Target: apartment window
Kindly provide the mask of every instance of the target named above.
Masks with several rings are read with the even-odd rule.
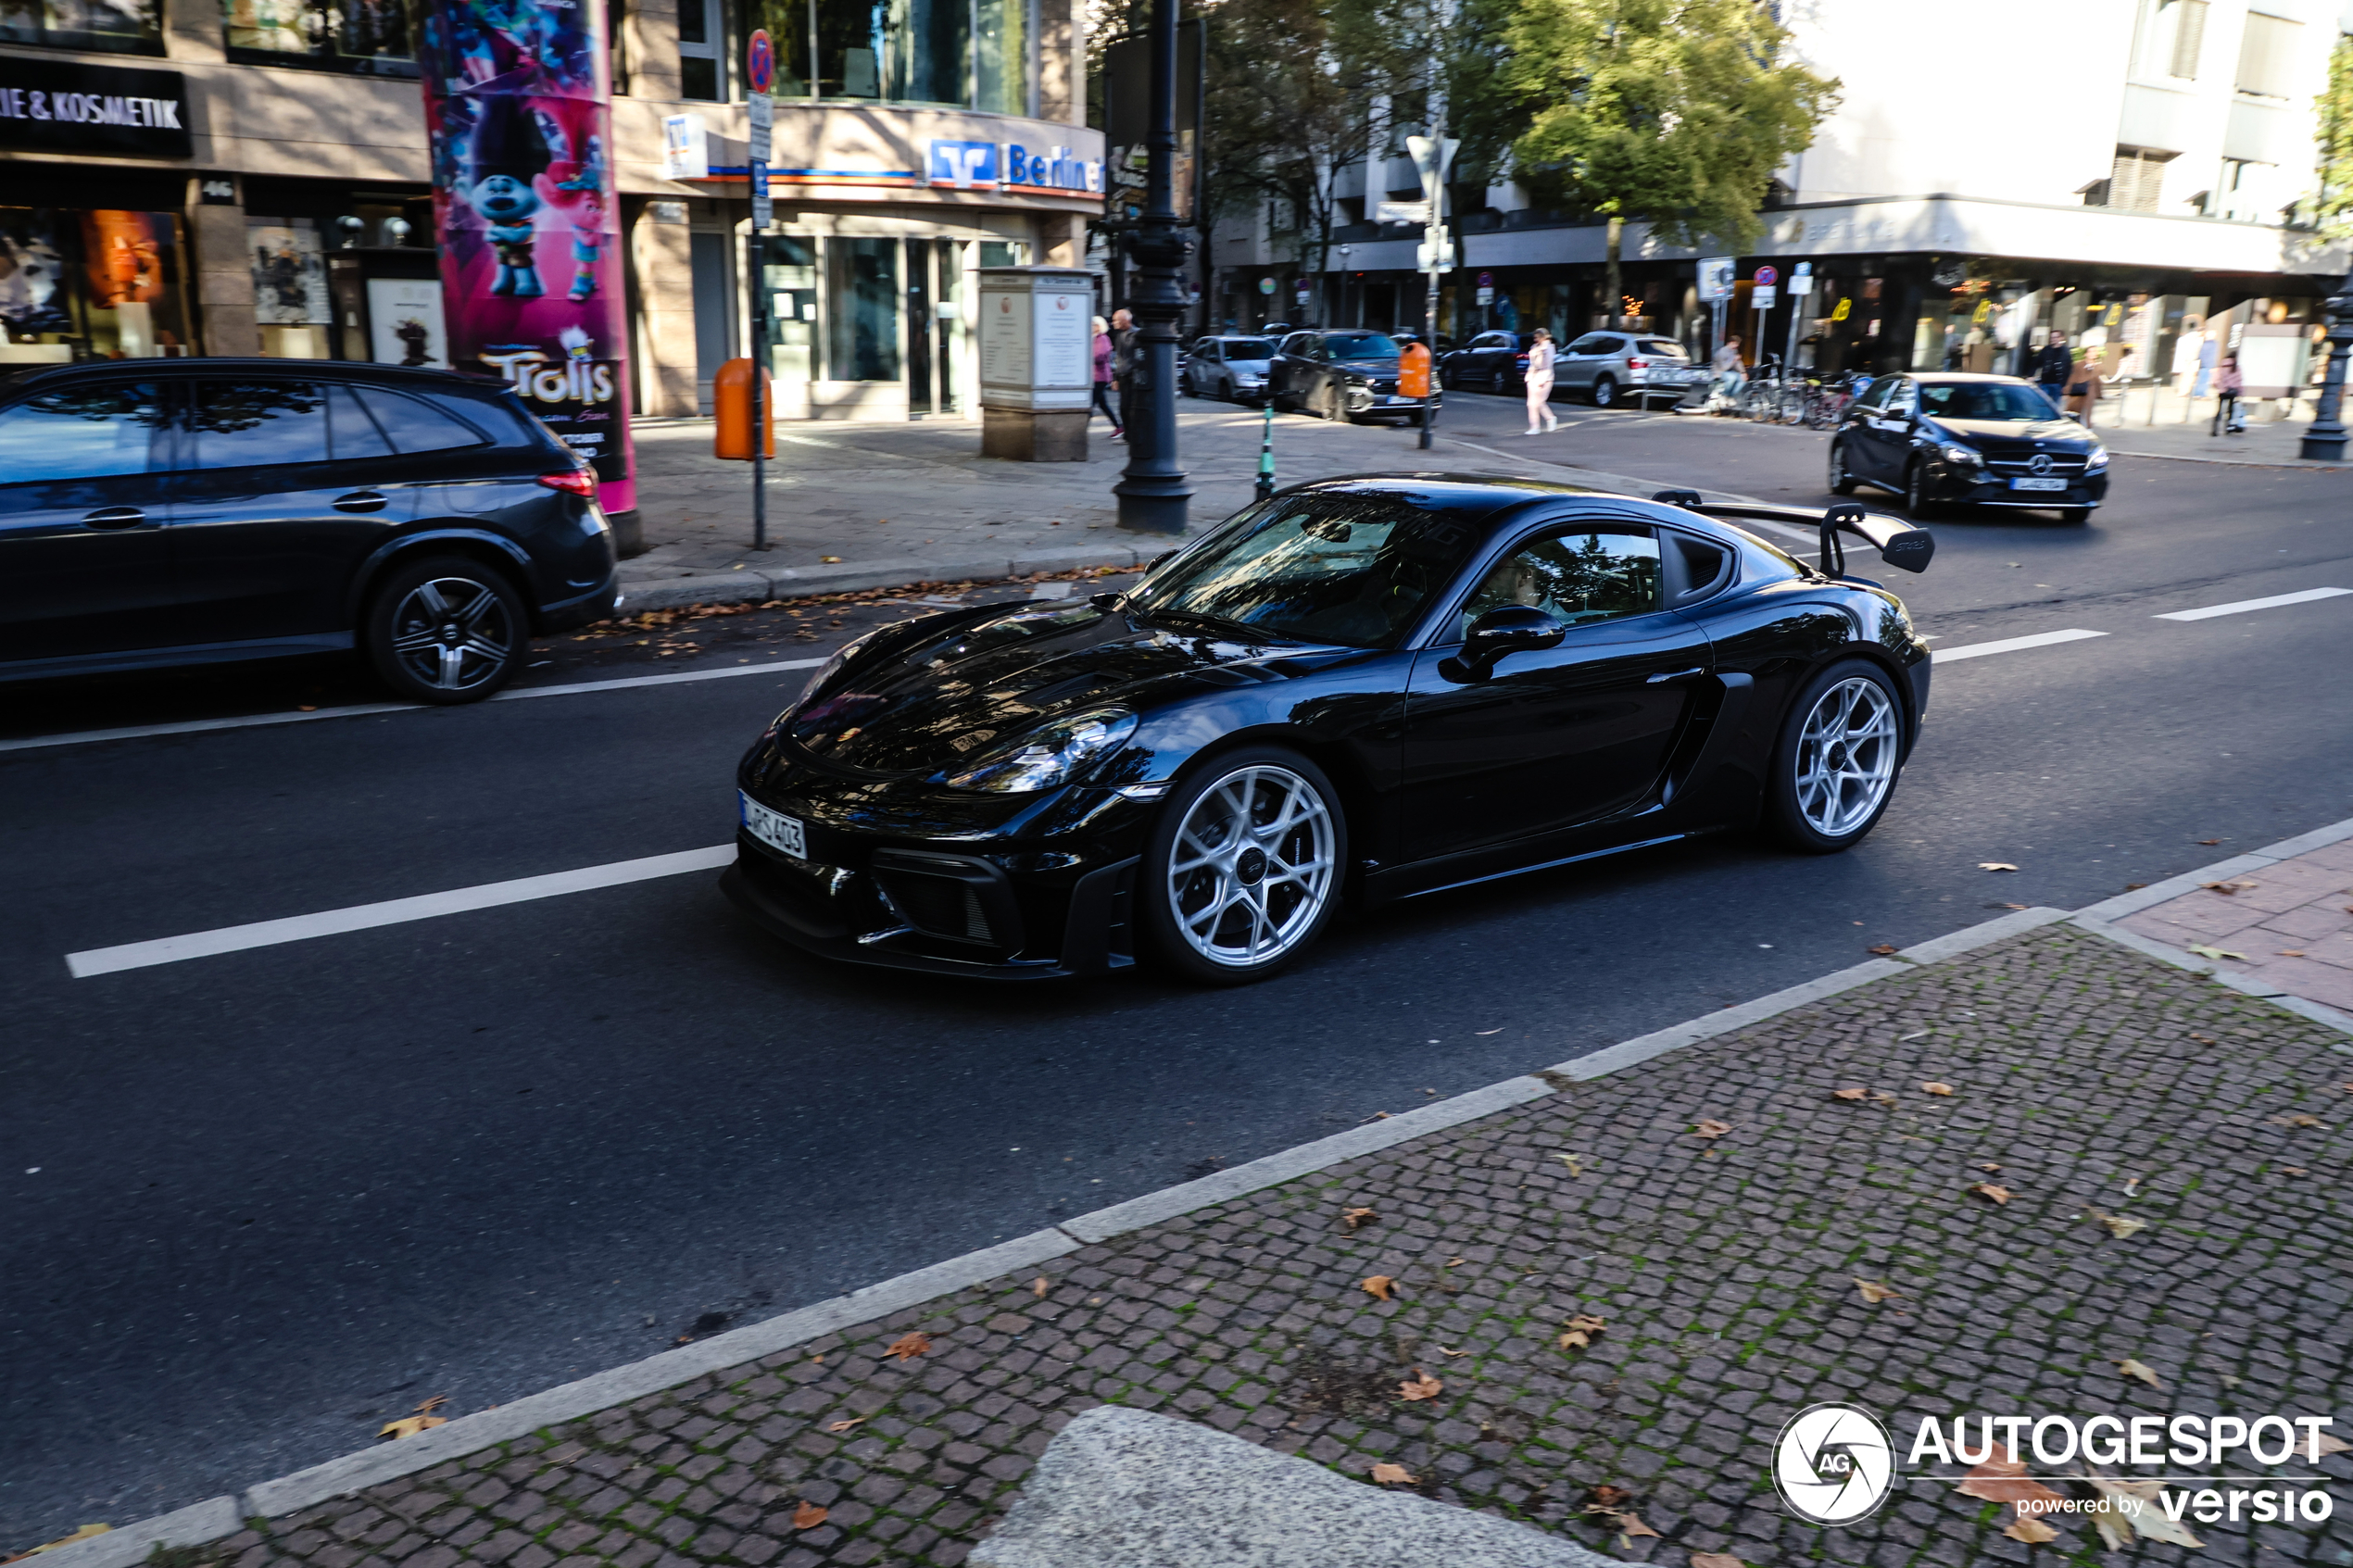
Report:
[[[2293,95],[2294,68],[2303,38],[2303,26],[2296,21],[2251,11],[2246,18],[2235,80],[2236,90],[2248,94],[2284,99]]]
[[[2208,0],[2174,0],[2166,8],[2173,12],[2169,74],[2176,79],[2196,80],[2202,47],[2208,6]]]
[[[715,101],[723,99],[724,32],[721,0],[680,0],[678,13],[681,98]]]
[[[412,78],[418,73],[403,0],[222,0],[229,58],[238,63],[280,65]]]
[[[1010,114],[1029,114],[1032,95],[1033,0],[745,0],[744,27],[766,29],[775,45],[779,95],[934,104]]]
[[[2158,208],[2165,167],[2175,154],[2119,147],[2114,157],[2106,206],[2131,210],[2153,211]]]
[[[158,55],[165,53],[161,24],[161,0],[0,0],[0,42],[88,51]]]

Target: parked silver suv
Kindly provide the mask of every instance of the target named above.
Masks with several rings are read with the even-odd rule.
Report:
[[[1692,366],[1683,346],[1670,339],[1626,331],[1592,332],[1569,344],[1557,357],[1554,383],[1561,392],[1583,395],[1597,407],[1609,408],[1629,397],[1644,408],[1656,396],[1680,400],[1690,388],[1706,383],[1707,371]]]
[[[1215,335],[1198,338],[1179,358],[1179,394],[1254,404],[1264,401],[1269,368],[1276,345],[1264,337],[1236,335]]]

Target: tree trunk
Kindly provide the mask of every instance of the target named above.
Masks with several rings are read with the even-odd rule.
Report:
[[[1621,255],[1624,220],[1621,217],[1614,215],[1607,219],[1605,276],[1606,313],[1609,327],[1616,329],[1619,324],[1622,295],[1621,274]]]

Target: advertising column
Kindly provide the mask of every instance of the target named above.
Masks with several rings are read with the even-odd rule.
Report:
[[[626,345],[619,216],[613,185],[610,60],[601,0],[421,0],[420,44],[450,365],[461,371],[506,378],[531,409],[595,467],[608,514],[634,512],[634,464],[627,420]],[[616,529],[626,549],[635,518],[616,518]]]

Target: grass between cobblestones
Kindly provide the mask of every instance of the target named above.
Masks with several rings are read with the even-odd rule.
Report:
[[[2086,1523],[2057,1516],[2058,1540],[2033,1548],[2003,1536],[2007,1512],[1934,1482],[1904,1483],[1869,1523],[1828,1531],[1784,1514],[1767,1474],[1771,1439],[1792,1412],[1828,1399],[1878,1410],[1904,1449],[1922,1415],[2336,1413],[2347,1409],[2352,1268],[2344,1197],[2353,1060],[2341,1035],[2063,926],[1798,1010],[1736,1035],[1057,1260],[1041,1298],[1029,1276],[1003,1279],[246,1532],[170,1568],[775,1568],[963,1562],[1063,1423],[1103,1401],[1159,1409],[1363,1477],[1378,1461],[1406,1466],[1426,1496],[1527,1521],[1631,1560],[1683,1564],[1693,1552],[1732,1552],[1750,1563],[2353,1563],[2353,1454],[2330,1457],[2339,1512],[2325,1524],[2198,1526],[2206,1551],[2142,1543],[2106,1554]],[[1621,1486],[1655,1537],[1625,1538],[1584,1510],[1597,1486]],[[1589,1349],[1560,1348],[1564,1323],[1580,1312],[1607,1321]],[[1416,1367],[1445,1385],[1423,1403],[1397,1397]],[[927,1352],[902,1361],[886,1348],[911,1332],[931,1336]],[[2119,1240],[2090,1208],[2147,1223]],[[2123,1377],[2126,1357],[2156,1369],[2162,1390]],[[1964,1190],[1983,1180],[2016,1195],[2001,1208]],[[1399,1281],[1390,1302],[1359,1287],[1375,1273]],[[1901,1293],[1867,1305],[1858,1276]],[[803,1503],[827,1511],[821,1525],[795,1527]],[[1852,1085],[1894,1098],[1840,1101]]]

